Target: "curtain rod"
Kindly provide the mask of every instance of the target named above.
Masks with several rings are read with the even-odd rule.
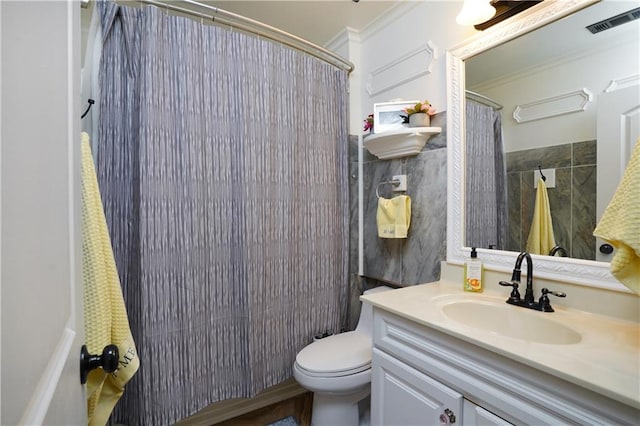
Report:
[[[491,99],[485,96],[475,92],[466,89],[466,97],[473,100],[493,108],[497,111],[502,110],[503,106]]]
[[[260,36],[304,52],[324,61],[339,68],[343,69],[350,73],[354,70],[354,64],[329,50],[304,39],[274,27],[241,15],[195,1],[191,0],[181,0],[171,3],[155,0],[137,0],[136,3],[143,3],[148,4],[208,20],[242,30],[249,33]],[[210,14],[189,8],[188,6],[193,6],[213,12]],[[176,5],[175,3],[181,4],[184,3],[185,7]]]

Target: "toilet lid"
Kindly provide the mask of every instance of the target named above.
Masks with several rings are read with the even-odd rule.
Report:
[[[372,343],[370,337],[362,333],[353,331],[333,335],[319,340],[307,346],[299,352],[296,358],[297,365],[310,375],[327,376],[341,376],[356,373],[370,368],[372,355]]]

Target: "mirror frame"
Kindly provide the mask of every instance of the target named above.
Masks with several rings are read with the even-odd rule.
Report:
[[[464,60],[491,48],[525,34],[593,4],[601,0],[566,0],[562,1],[545,1],[500,24],[487,30],[448,50],[446,55],[448,116],[447,120],[448,146],[447,168],[448,172],[447,231],[447,263],[463,264],[471,250],[464,246],[465,214],[465,169],[464,165],[465,151],[465,75]],[[532,255],[535,276],[555,280],[625,292],[631,292],[612,276],[609,269],[610,263],[578,259]],[[500,250],[477,249],[486,269],[508,272],[512,271],[518,253]]]

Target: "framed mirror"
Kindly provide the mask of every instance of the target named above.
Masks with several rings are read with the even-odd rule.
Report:
[[[466,171],[465,160],[466,146],[465,141],[466,61],[534,31],[544,31],[547,26],[594,4],[598,0],[573,0],[560,2],[544,2],[476,36],[447,52],[448,106],[448,185],[447,262],[461,265],[471,250],[465,245],[465,233],[467,213],[465,209],[465,179]],[[625,287],[614,279],[609,271],[609,263],[589,260],[533,255],[534,276],[628,292]],[[479,249],[479,255],[487,267],[507,272],[513,269],[518,251]],[[510,115],[513,110],[503,112]],[[633,4],[628,3],[628,8],[632,8]]]

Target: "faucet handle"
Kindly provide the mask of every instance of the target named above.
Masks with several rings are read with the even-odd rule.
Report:
[[[513,288],[509,298],[506,303],[517,303],[521,301],[521,297],[519,291],[518,292],[519,282],[517,281],[508,282],[506,281],[501,281],[500,280],[499,285],[504,286],[508,286]]]
[[[549,294],[554,295],[554,296],[563,298],[567,296],[566,293],[562,292],[548,290],[547,288],[542,288],[541,293],[542,291],[543,296]]]
[[[549,301],[548,294],[554,295],[554,296],[563,298],[567,296],[566,293],[562,292],[548,290],[547,288],[541,288],[542,295],[539,300],[538,304],[539,306],[539,310],[545,312],[554,312],[554,310],[551,306]]]

